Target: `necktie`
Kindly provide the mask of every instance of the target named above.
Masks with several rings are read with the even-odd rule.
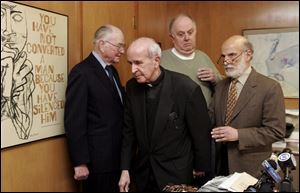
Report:
[[[237,79],[233,79],[231,82],[230,90],[229,90],[227,102],[226,114],[225,121],[225,125],[228,125],[231,119],[232,114],[237,101],[237,93],[236,84],[238,81]]]
[[[113,77],[113,74],[112,69],[110,65],[106,65],[105,69],[107,70],[108,74],[109,77],[113,85],[115,85]]]
[[[117,92],[120,98],[120,99],[122,103],[122,95],[119,89],[114,81],[112,69],[113,68],[109,65],[108,64],[105,68],[105,69],[108,73],[108,75],[113,86],[113,90],[114,88]]]

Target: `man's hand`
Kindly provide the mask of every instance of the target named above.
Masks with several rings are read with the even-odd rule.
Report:
[[[128,192],[129,190],[130,179],[129,172],[128,170],[122,170],[121,176],[119,182],[119,191],[122,192]]]
[[[84,164],[74,167],[75,174],[74,175],[74,179],[77,180],[84,180],[88,178],[89,172],[88,168],[86,164]]]
[[[197,77],[202,81],[208,81],[214,84],[216,81],[216,76],[212,69],[207,67],[202,67],[204,68],[199,68],[197,72]]]
[[[13,75],[13,79],[15,83],[15,92],[21,90],[25,90],[19,88],[23,86],[26,84],[31,84],[32,81],[33,83],[33,79],[31,80],[27,80],[32,77],[29,77],[25,78],[28,74],[32,72],[33,67],[32,63],[28,60],[27,61],[27,56],[26,52],[22,52],[20,55],[20,56],[14,65],[15,65]]]
[[[221,127],[218,127],[213,129],[211,133],[212,137],[212,138],[216,140],[216,142],[220,142],[233,141],[237,141],[238,139],[238,133],[237,129],[233,128],[229,126],[225,126]]]
[[[13,79],[14,63],[14,59],[15,59],[17,55],[17,51],[1,44],[1,85],[3,86],[2,96],[7,98],[10,99],[12,94],[11,95],[13,84]]]

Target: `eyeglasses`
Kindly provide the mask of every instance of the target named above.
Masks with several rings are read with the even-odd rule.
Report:
[[[118,51],[124,51],[126,46],[125,44],[121,44],[121,43],[117,45],[114,44],[109,41],[104,41],[117,48],[118,48]]]
[[[227,61],[230,60],[228,61],[234,62],[245,52],[247,52],[247,50],[245,50],[240,53],[241,54],[236,55],[236,53],[231,53],[226,56],[228,57]],[[223,55],[221,55],[218,60],[217,63],[217,64],[222,65],[224,64],[225,60],[225,56]]]

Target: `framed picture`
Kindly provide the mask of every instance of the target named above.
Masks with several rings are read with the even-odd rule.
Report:
[[[243,30],[243,35],[253,44],[254,50],[254,54],[252,62],[252,66],[259,72],[277,81],[281,84],[285,98],[299,98],[299,28],[279,28],[277,29],[263,29],[247,30]]]
[[[64,15],[32,7],[15,2],[1,1],[1,148],[8,147],[58,135],[64,134],[64,114],[65,92],[67,83],[68,63],[68,17]]]

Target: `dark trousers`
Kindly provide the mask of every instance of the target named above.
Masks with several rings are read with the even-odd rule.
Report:
[[[119,182],[121,172],[110,172],[108,173],[91,173],[88,178],[88,179],[83,181],[83,188],[82,186],[83,192],[119,192],[118,182]]]
[[[219,176],[225,176],[229,175],[228,161],[227,144],[225,143],[217,143],[216,146],[216,156],[215,154],[216,160],[215,159],[216,165],[216,175]]]
[[[150,172],[146,187],[145,188],[142,192],[161,192],[159,188],[153,173],[151,168],[150,171]]]

